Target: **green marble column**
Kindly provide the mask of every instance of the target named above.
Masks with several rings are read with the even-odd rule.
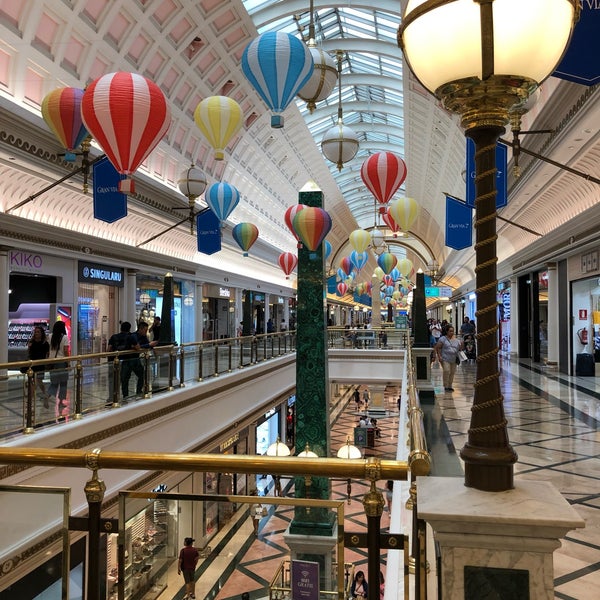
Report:
[[[306,443],[318,456],[329,457],[329,396],[327,352],[326,304],[323,249],[321,245],[316,252],[316,258],[311,259],[309,249],[303,248],[298,250],[296,382],[296,448],[297,454],[305,449]],[[297,507],[289,531],[293,534],[316,535],[332,535],[335,516],[329,511],[321,509],[308,512],[304,507]],[[327,477],[313,477],[308,488],[302,476],[295,479],[295,497],[308,497],[318,499],[330,499],[330,483]],[[322,208],[323,196],[321,191],[299,192],[299,203],[314,207]]]
[[[250,336],[252,332],[253,305],[254,293],[249,290],[245,290],[243,298],[243,309],[242,332],[242,336]]]

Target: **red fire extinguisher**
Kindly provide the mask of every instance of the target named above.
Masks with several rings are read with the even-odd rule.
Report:
[[[585,345],[588,344],[588,332],[587,328],[582,328],[577,331],[577,333],[578,337],[581,344]]]

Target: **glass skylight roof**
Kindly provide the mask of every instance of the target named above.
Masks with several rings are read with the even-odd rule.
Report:
[[[339,171],[334,163],[327,163],[360,227],[372,227],[374,223],[374,199],[360,179],[360,167],[368,156],[380,151],[390,151],[404,157],[404,131],[402,79],[402,60],[396,37],[400,19],[400,2],[394,12],[387,13],[379,9],[366,9],[343,6],[317,8],[313,15],[316,42],[332,54],[335,49],[343,49],[342,72],[342,104],[344,124],[352,128],[359,137],[360,147],[356,157]],[[310,21],[309,1],[301,14],[291,12],[299,4],[284,0],[243,0],[243,4],[253,19],[260,34],[269,31],[285,31],[307,41]],[[327,99],[317,105],[317,111],[311,115],[301,99],[297,98],[297,104],[318,146],[324,133],[337,122],[338,92],[337,86]],[[273,10],[277,10],[282,18],[272,19]],[[329,109],[324,116],[322,108]]]

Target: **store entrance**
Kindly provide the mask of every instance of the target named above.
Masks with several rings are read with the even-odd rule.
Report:
[[[78,308],[77,353],[82,354],[88,354],[106,352],[108,341],[111,335],[119,331],[118,318],[118,287],[85,283],[80,283],[78,291]]]

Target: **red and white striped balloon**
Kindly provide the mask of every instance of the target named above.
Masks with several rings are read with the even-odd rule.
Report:
[[[285,274],[287,279],[289,279],[289,276],[295,268],[297,266],[298,260],[297,256],[295,254],[288,252],[284,252],[279,255],[278,259],[279,265]]]
[[[364,161],[361,170],[361,176],[364,183],[380,204],[380,214],[385,212],[384,206],[392,197],[406,178],[407,172],[406,164],[401,158],[390,152],[380,152],[371,156]]]
[[[299,236],[297,234],[293,226],[293,220],[296,214],[300,211],[307,207],[303,204],[296,204],[288,208],[284,214],[284,220],[287,226],[290,230],[298,242],[298,248],[302,247]]]
[[[118,72],[101,76],[88,86],[83,95],[81,105],[82,118],[87,129],[95,139],[118,172],[125,175],[131,175],[143,162],[167,132],[171,121],[170,108],[162,91],[155,83],[138,74],[125,72]],[[132,194],[134,190],[133,182],[128,177],[119,184],[119,191]]]
[[[337,286],[337,293],[339,296],[343,296],[347,293],[348,289],[348,285],[344,282],[340,282]]]

